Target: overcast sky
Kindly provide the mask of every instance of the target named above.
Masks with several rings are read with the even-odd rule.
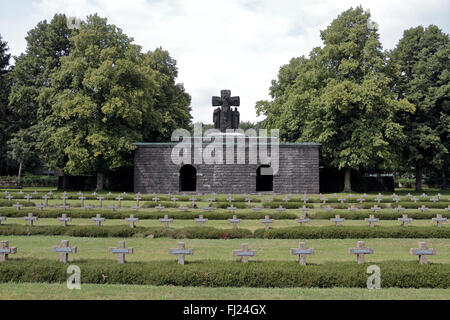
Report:
[[[280,66],[288,63],[291,58],[308,54],[313,47],[322,45],[319,32],[324,29],[344,10],[361,5],[365,10],[370,9],[372,20],[378,24],[382,44],[385,49],[392,49],[401,37],[405,29],[421,25],[435,24],[448,34],[450,30],[450,0],[409,0],[405,1],[385,0],[325,0],[260,0],[116,0],[0,0],[0,33],[9,46],[11,54],[18,55],[26,50],[24,37],[39,21],[51,19],[56,12],[84,19],[89,14],[97,13],[120,28],[146,51],[160,47],[169,51],[171,56],[176,59],[179,72],[178,82],[183,83],[187,92],[192,96],[192,114],[196,122],[212,123],[211,95],[220,95],[220,89],[230,89],[233,95],[239,95],[241,99],[241,121],[256,121],[255,104],[257,100],[267,99],[271,80],[276,78]]]

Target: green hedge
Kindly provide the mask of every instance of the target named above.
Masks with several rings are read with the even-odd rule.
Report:
[[[178,212],[168,211],[142,211],[126,210],[124,209],[112,211],[111,209],[72,209],[68,210],[52,208],[41,211],[36,208],[30,208],[26,210],[17,210],[14,208],[0,208],[0,215],[8,217],[24,217],[30,212],[32,213],[40,218],[54,218],[61,217],[62,214],[67,214],[68,217],[77,218],[90,218],[94,217],[98,214],[107,219],[124,219],[128,217],[133,213],[136,218],[143,219],[158,219],[163,218],[166,214],[170,218],[182,220],[190,220],[196,218],[200,215],[211,220],[224,220],[231,219],[235,215],[240,219],[246,219],[251,220],[262,219],[269,213],[248,211],[234,213],[229,211],[220,210],[210,211],[199,211],[195,212],[191,211]],[[297,218],[297,215],[293,213],[281,212],[274,212],[269,214],[271,218],[279,220],[284,219],[293,219]]]
[[[324,219],[328,220],[335,217],[336,214],[338,214],[343,218],[350,220],[363,220],[373,214],[377,218],[381,220],[396,220],[402,217],[403,214],[407,214],[411,218],[418,220],[424,220],[428,219],[430,220],[440,213],[444,217],[450,219],[450,212],[446,212],[434,210],[427,211],[423,212],[423,213],[417,210],[412,212],[410,210],[398,213],[397,211],[390,210],[388,211],[379,211],[375,213],[368,211],[367,212],[355,211],[351,212],[351,211],[338,212],[334,211],[318,211],[314,213],[307,215],[312,219]]]
[[[367,226],[337,226],[316,227],[308,226],[298,227],[276,228],[267,230],[263,229],[257,229],[253,234],[250,230],[244,229],[223,229],[204,226],[200,227],[171,228],[157,227],[136,227],[132,229],[128,225],[114,226],[104,226],[98,227],[94,225],[82,226],[70,225],[66,227],[58,226],[36,226],[30,227],[25,225],[9,224],[0,225],[0,235],[6,236],[13,235],[63,235],[83,237],[144,237],[150,235],[158,237],[204,239],[247,238],[286,239],[352,239],[375,238],[439,238],[450,239],[450,228],[402,226],[386,227],[376,226],[372,229]]]
[[[281,207],[280,206],[286,209],[296,209],[301,208],[304,206],[311,209],[315,207],[311,204],[305,204],[302,202],[287,202],[273,201],[271,202],[267,202],[263,203],[263,207],[265,208],[269,208],[274,209]]]
[[[210,227],[191,227],[172,229],[174,228],[154,227],[136,227],[132,229],[128,226],[103,226],[99,227],[94,225],[90,226],[76,226],[70,225],[66,227],[58,226],[35,226],[31,227],[22,225],[0,225],[0,235],[4,236],[17,235],[23,235],[27,236],[38,235],[64,235],[78,237],[144,237],[150,235],[157,237],[166,237],[179,239],[183,238],[192,239],[221,239],[244,238],[253,238],[252,232],[246,229],[218,229]]]
[[[7,200],[4,200],[0,199],[0,207],[11,208],[17,211],[17,209],[13,208],[13,205],[17,203],[21,204],[24,207],[34,207],[36,204],[34,202],[20,201],[13,199],[11,201]]]
[[[81,285],[88,283],[97,284],[116,284],[194,286],[217,287],[262,287],[266,288],[277,287],[314,287],[318,288],[351,287],[366,288],[368,275],[366,271],[370,263],[358,264],[354,262],[329,262],[319,265],[299,266],[296,261],[251,261],[247,264],[243,264],[237,261],[220,261],[214,260],[189,261],[189,256],[185,265],[179,265],[176,261],[130,262],[123,264],[116,263],[113,259],[107,260],[76,260],[70,263],[81,267]],[[437,264],[419,265],[418,262],[384,261],[375,264],[381,268],[381,287],[420,288],[450,288],[450,264]],[[56,256],[54,260],[28,259],[11,259],[0,264],[0,282],[16,282],[65,283],[68,277],[67,270],[68,265],[59,263]]]
[[[450,228],[443,227],[439,228],[435,226],[433,227],[417,227],[413,226],[405,227],[401,226],[387,227],[376,226],[372,228],[368,226],[348,226],[343,225],[339,226],[326,226],[324,227],[302,226],[268,229],[270,230],[260,229],[254,231],[254,238],[279,239],[352,239],[375,238],[439,238],[450,239]]]

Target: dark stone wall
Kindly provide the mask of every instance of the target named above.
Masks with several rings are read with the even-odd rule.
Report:
[[[182,165],[177,165],[172,162],[171,155],[175,143],[144,143],[138,144],[134,154],[134,192],[149,193],[160,193],[179,192],[179,172]],[[319,144],[279,144],[279,172],[273,176],[273,193],[319,193]],[[197,170],[197,192],[206,193],[256,193],[256,173],[259,166],[267,163],[248,164],[249,149],[247,144],[245,151],[245,164],[237,164],[238,152],[234,152],[235,159],[234,164],[226,164],[226,149],[224,148],[223,160],[224,164],[194,164],[194,145],[191,149],[191,163]]]

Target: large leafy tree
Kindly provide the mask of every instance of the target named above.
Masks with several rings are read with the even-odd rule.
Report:
[[[38,133],[43,126],[43,121],[51,113],[51,106],[46,98],[50,84],[50,75],[60,67],[60,61],[61,57],[69,55],[69,37],[72,32],[67,26],[66,16],[62,14],[56,14],[50,22],[44,21],[38,23],[36,27],[29,31],[26,38],[27,44],[26,52],[16,58],[15,65],[10,74],[12,85],[9,97],[9,112],[10,116],[9,129],[12,139],[9,144],[9,158],[17,161],[19,165],[19,172],[21,172],[28,159],[37,159],[39,153],[36,145],[38,141]]]
[[[10,70],[9,64],[10,56],[8,50],[7,42],[3,41],[0,34],[0,175],[5,164],[7,147],[6,143],[8,138],[8,129],[9,125],[8,118],[8,96],[10,89],[10,81],[8,77],[8,74]]]
[[[404,131],[407,137],[403,150],[404,162],[406,170],[412,169],[416,178],[416,190],[422,190],[422,174],[438,168],[442,171],[444,188],[446,180],[447,170],[450,161],[449,157],[450,139],[450,46],[449,35],[444,33],[436,26],[432,25],[426,28],[420,26],[405,31],[402,38],[396,47],[390,54],[390,70],[392,78],[392,87],[399,100],[405,98],[415,105],[416,110],[414,114],[402,114],[399,121],[405,126]]]
[[[271,128],[280,128],[282,139],[289,141],[315,141],[322,144],[321,153],[327,164],[345,171],[344,191],[351,191],[351,171],[370,168],[388,169],[393,167],[399,160],[397,148],[404,139],[401,125],[397,123],[395,117],[399,111],[412,112],[415,108],[405,100],[395,100],[390,90],[389,80],[385,75],[386,62],[376,26],[370,21],[370,13],[365,11],[360,7],[349,9],[337,17],[320,35],[325,46],[313,49],[308,58],[302,57],[291,60],[290,64],[280,69],[278,81],[273,81],[271,89],[273,101],[261,101],[256,104],[259,112],[267,115],[266,127]]]
[[[51,113],[46,117],[40,139],[40,147],[50,165],[60,168],[67,174],[76,175],[97,173],[97,189],[102,189],[104,173],[130,164],[132,151],[136,148],[131,143],[145,139],[170,137],[170,129],[189,125],[190,119],[189,108],[190,98],[181,85],[175,85],[174,80],[177,74],[175,59],[171,59],[167,52],[160,49],[145,54],[141,53],[141,48],[133,43],[133,39],[124,34],[121,29],[107,23],[107,20],[96,15],[90,15],[77,32],[70,39],[70,56],[61,58],[61,67],[51,74],[51,86],[40,94],[52,108]]]

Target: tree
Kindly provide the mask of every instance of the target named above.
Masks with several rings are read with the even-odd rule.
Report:
[[[427,28],[420,26],[405,31],[402,38],[390,55],[389,68],[391,76],[391,86],[398,99],[407,98],[415,107],[417,111],[413,114],[407,113],[401,114],[400,121],[403,125],[407,141],[402,149],[405,161],[406,170],[412,168],[415,173],[417,191],[422,191],[422,176],[425,171],[432,171],[439,167],[442,173],[442,186],[446,187],[447,169],[449,164],[450,132],[450,65],[449,61],[450,51],[449,35],[444,33],[436,26],[431,25]]]
[[[10,54],[7,53],[9,49],[8,50],[7,42],[3,41],[0,34],[0,174],[1,174],[6,159],[5,155],[7,150],[8,130],[9,123],[8,118],[8,97],[10,90],[10,80],[8,76],[10,70],[9,66]]]
[[[152,113],[148,113],[144,115],[142,131],[144,141],[166,142],[170,140],[173,131],[179,128],[188,129],[192,119],[190,103],[191,103],[191,97],[185,90],[182,84],[176,84],[175,81],[178,75],[178,70],[176,66],[176,60],[170,57],[169,53],[161,48],[157,48],[156,50],[150,51],[143,55],[143,64],[156,71],[157,92],[155,95],[155,108]]]
[[[37,134],[34,130],[37,127],[33,127],[29,129],[21,129],[13,134],[11,139],[8,142],[9,151],[8,152],[8,157],[15,161],[19,164],[18,173],[18,185],[21,186],[21,181],[22,171],[25,163],[33,158],[36,152],[35,147],[36,146]]]
[[[351,171],[370,168],[389,169],[399,162],[398,146],[404,139],[401,125],[394,120],[399,111],[413,112],[415,108],[405,100],[395,100],[390,90],[389,80],[384,74],[386,66],[385,57],[382,51],[376,26],[370,21],[370,13],[365,11],[360,7],[348,9],[339,16],[320,34],[324,44],[323,48],[314,48],[308,58],[303,57],[292,59],[289,65],[281,68],[277,81],[273,81],[271,89],[272,101],[261,101],[256,104],[259,112],[267,115],[267,128],[279,128],[282,139],[289,141],[314,141],[322,144],[321,153],[326,162],[336,168],[345,170],[344,191],[351,192]]]
[[[61,57],[69,55],[69,37],[73,32],[67,26],[67,19],[65,15],[61,14],[56,14],[49,24],[46,20],[38,23],[36,27],[29,31],[26,38],[27,44],[26,52],[17,57],[14,68],[10,73],[11,83],[11,92],[9,95],[9,114],[10,112],[9,132],[16,137],[15,141],[20,142],[20,137],[25,138],[28,132],[39,132],[45,129],[44,119],[51,113],[52,107],[47,98],[49,93],[51,83],[50,76],[54,71],[60,67],[60,61]],[[36,154],[28,156],[36,158],[39,156],[38,148],[36,146],[28,148],[29,152],[33,151]],[[27,143],[38,143],[38,137],[35,139],[27,139]],[[53,155],[46,154],[46,158]]]
[[[70,55],[61,58],[61,66],[51,74],[51,86],[41,93],[47,104],[52,106],[52,110],[43,122],[39,145],[47,161],[51,166],[60,168],[67,174],[76,175],[97,173],[97,189],[101,190],[103,186],[104,174],[131,164],[132,160],[133,142],[155,138],[170,139],[170,129],[189,125],[190,119],[189,109],[190,98],[181,85],[175,85],[174,81],[177,74],[176,63],[167,52],[160,49],[145,54],[141,53],[141,47],[132,43],[133,39],[124,34],[121,30],[97,15],[91,15],[70,38]]]

